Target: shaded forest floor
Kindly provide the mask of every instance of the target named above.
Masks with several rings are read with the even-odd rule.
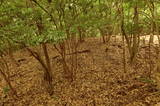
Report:
[[[70,84],[63,76],[63,68],[60,57],[53,58],[59,54],[55,50],[51,49],[51,45],[49,45],[49,50],[51,58],[52,57],[54,81],[54,93],[51,97],[46,92],[44,87],[42,78],[43,74],[42,68],[38,62],[28,53],[24,50],[17,51],[14,55],[20,66],[16,67],[8,61],[10,65],[11,75],[11,79],[14,86],[19,96],[16,100],[12,98],[7,94],[4,94],[3,90],[6,85],[4,81],[0,77],[0,105],[7,106],[155,106],[160,106],[158,103],[160,103],[160,71],[159,73],[155,70],[156,64],[156,51],[157,49],[155,45],[151,47],[151,60],[148,59],[148,54],[149,48],[146,44],[142,46],[136,60],[135,64],[132,68],[127,61],[126,72],[124,74],[123,63],[123,47],[122,42],[118,41],[116,43],[113,39],[109,46],[100,42],[99,38],[87,38],[86,41],[81,44],[78,50],[82,51],[84,50],[88,50],[91,52],[81,53],[78,54],[78,69],[75,76],[75,80]],[[148,78],[150,68],[149,63],[151,61],[152,69],[152,79]],[[128,52],[125,58],[128,58]]]

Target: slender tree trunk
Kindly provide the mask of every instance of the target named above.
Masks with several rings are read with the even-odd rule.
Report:
[[[126,53],[125,44],[125,40],[124,36],[122,36],[123,38],[123,47],[124,45],[123,52],[123,65],[124,73],[126,73]]]
[[[47,48],[47,44],[46,43],[42,43],[42,46],[45,57],[46,65],[47,65],[47,69],[45,73],[44,72],[45,76],[45,81],[46,79],[49,83],[49,85],[52,85],[52,78],[53,80],[52,75],[52,71],[50,59]]]
[[[138,12],[137,1],[134,7],[134,19],[133,17],[134,24],[134,28],[133,33],[134,31],[133,36],[133,42],[131,54],[131,64],[133,64],[135,58],[137,53],[138,53],[140,39],[139,36],[139,31],[138,20],[139,20],[138,15],[139,13]]]

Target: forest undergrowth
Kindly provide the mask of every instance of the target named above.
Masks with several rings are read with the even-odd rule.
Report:
[[[15,52],[13,54],[19,66],[17,66],[6,56],[4,57],[8,64],[10,70],[9,74],[12,85],[15,89],[18,97],[13,97],[11,91],[6,84],[4,80],[0,77],[0,106],[159,106],[158,103],[160,103],[160,71],[158,70],[157,59],[157,53],[159,50],[158,45],[153,45],[150,47],[151,51],[151,55],[150,59],[148,54],[149,50],[149,45],[140,45],[139,52],[136,56],[136,61],[131,65],[128,60],[129,54],[126,50],[126,62],[125,71],[124,73],[123,52],[124,46],[121,40],[117,40],[114,38],[110,38],[112,39],[109,43],[105,44],[101,42],[99,37],[92,37],[90,38],[86,38],[85,41],[80,44],[77,51],[77,69],[74,73],[74,80],[70,83],[63,75],[63,61],[56,49],[52,47],[52,44],[47,44],[49,53],[51,60],[51,64],[54,69],[53,73],[54,77],[53,86],[53,94],[49,95],[46,91],[43,76],[43,68],[26,49],[22,49]],[[66,62],[68,63],[72,62],[70,58],[68,58],[70,54],[66,55]],[[42,47],[36,46],[31,49],[37,50]]]

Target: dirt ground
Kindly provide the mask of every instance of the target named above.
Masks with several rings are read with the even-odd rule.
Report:
[[[126,73],[124,73],[123,62],[123,49],[124,47],[120,41],[112,40],[109,45],[102,43],[99,38],[87,38],[80,46],[78,50],[88,50],[91,52],[79,53],[78,56],[78,69],[76,72],[74,82],[70,83],[62,76],[63,68],[60,57],[52,58],[59,54],[55,50],[51,49],[51,45],[49,45],[49,49],[50,55],[52,59],[52,63],[54,79],[54,93],[51,97],[46,91],[43,82],[42,78],[43,74],[42,68],[38,62],[27,52],[24,50],[20,50],[14,53],[14,58],[15,56],[17,62],[21,65],[17,67],[8,60],[8,64],[10,64],[10,74],[12,83],[18,94],[18,98],[15,99],[11,97],[9,92],[7,93],[4,92],[6,85],[2,77],[0,77],[0,106],[160,106],[160,72],[157,72],[156,67],[156,52],[158,48],[155,45],[151,47],[151,59],[149,59],[148,51],[149,47],[146,45],[142,45],[141,47],[134,66],[129,65],[128,59],[129,55],[126,51]],[[151,66],[151,75],[149,79],[150,70]]]

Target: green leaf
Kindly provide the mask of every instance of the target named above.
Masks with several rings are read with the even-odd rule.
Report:
[[[11,89],[7,86],[3,88],[3,91],[6,95],[10,90]]]

